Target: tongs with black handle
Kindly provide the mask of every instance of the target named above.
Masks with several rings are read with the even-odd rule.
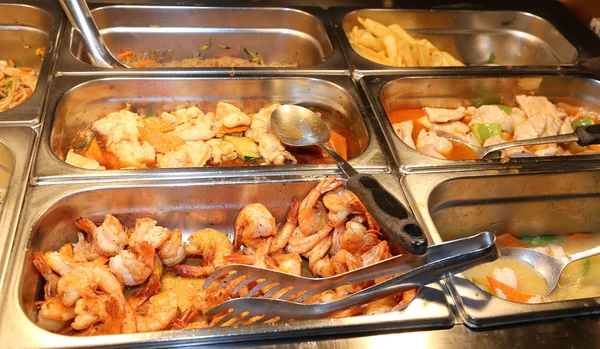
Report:
[[[447,275],[458,273],[480,264],[490,262],[498,258],[499,253],[495,243],[495,235],[485,232],[472,237],[457,240],[428,247],[426,253],[422,255],[407,254],[391,258],[381,262],[333,277],[317,279],[295,276],[275,271],[244,265],[230,265],[217,270],[206,281],[203,287],[207,288],[219,278],[225,276],[219,287],[225,287],[231,282],[244,278],[236,287],[232,294],[252,282],[258,281],[246,298],[239,298],[227,301],[209,310],[205,315],[210,318],[215,317],[216,324],[232,323],[252,319],[252,322],[281,321],[321,318],[337,312],[393,295],[410,289],[422,287]],[[398,274],[399,275],[336,301],[320,304],[301,304],[306,300],[315,295],[338,287]],[[256,294],[267,286],[272,286],[261,298],[247,298]],[[291,288],[277,299],[269,299],[276,291]],[[299,293],[303,293],[292,302],[285,300]]]

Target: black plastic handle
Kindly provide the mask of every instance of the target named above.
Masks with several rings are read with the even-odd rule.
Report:
[[[387,233],[394,242],[406,249],[409,253],[422,255],[427,251],[427,240],[421,228],[415,219],[396,198],[385,189],[373,176],[366,174],[357,174],[349,177],[347,185],[357,196],[363,203],[369,212],[380,226],[383,232]]]
[[[578,138],[577,143],[578,145],[583,146],[594,144],[600,144],[600,123],[595,125],[585,126],[580,126],[575,128],[575,132]]]
[[[579,70],[583,72],[590,73],[596,76],[600,76],[600,57],[592,57],[594,58],[582,59],[581,59],[575,63],[576,68]]]

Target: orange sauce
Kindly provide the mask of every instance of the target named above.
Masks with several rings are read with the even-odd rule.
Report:
[[[413,122],[413,128],[412,137],[415,144],[419,134],[423,129],[427,130],[423,124],[417,121],[417,120],[427,115],[423,109],[419,108],[420,109],[405,109],[388,112],[388,118],[392,124],[412,120]],[[446,159],[457,160],[478,159],[476,153],[467,146],[461,143],[457,142],[451,140],[453,147],[451,151],[443,154]]]

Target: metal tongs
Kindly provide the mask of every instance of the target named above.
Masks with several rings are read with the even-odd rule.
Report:
[[[205,315],[211,318],[215,317],[215,325],[234,322],[241,325],[243,319],[264,322],[270,322],[322,318],[337,312],[393,295],[406,290],[422,287],[445,276],[461,272],[480,264],[490,262],[498,258],[499,254],[493,233],[484,232],[472,237],[457,240],[428,247],[426,253],[422,255],[406,254],[394,257],[372,265],[332,277],[318,279],[295,276],[275,271],[244,265],[229,265],[218,270],[209,276],[204,284],[205,289],[222,276],[227,276],[220,282],[219,289],[236,280],[243,279],[235,288],[231,294],[235,294],[243,287],[254,281],[258,281],[245,298],[238,298],[224,302],[208,311]],[[342,286],[399,274],[400,275],[333,302],[318,304],[302,304],[302,302],[317,294]],[[277,290],[290,289],[277,299],[269,299]],[[268,286],[272,287],[260,298],[249,298]],[[285,299],[303,293],[292,302]]]

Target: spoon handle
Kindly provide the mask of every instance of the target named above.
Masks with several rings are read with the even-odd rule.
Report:
[[[413,254],[424,254],[427,249],[427,240],[422,230],[415,219],[397,199],[390,193],[371,175],[358,173],[349,177],[348,182],[348,186],[357,196],[363,203],[369,212],[380,226],[382,231],[387,233],[390,238],[409,252]]]
[[[103,67],[110,68],[114,66],[121,67],[126,67],[114,57],[107,48],[100,34],[95,22],[85,1],[86,0],[59,0],[67,16],[74,27],[79,31],[82,36],[82,40],[85,44],[87,48],[91,59],[97,64]]]
[[[588,250],[572,254],[568,256],[569,262],[570,263],[583,259],[584,259],[595,256],[600,254],[600,246],[595,247]]]
[[[328,145],[323,144],[319,144],[319,146],[327,152],[336,162],[338,166],[346,176],[347,177],[349,178],[353,176],[358,175],[358,172],[345,160],[338,154],[327,146]]]
[[[485,147],[481,147],[486,150],[486,154],[499,150],[520,146],[526,146],[547,144],[569,142],[579,142],[579,138],[577,133],[570,133],[562,135],[552,136],[538,138],[512,141],[489,146]],[[582,127],[577,127],[578,129]]]
[[[583,146],[594,144],[600,144],[600,124],[595,124],[597,125],[593,125],[581,127],[576,127],[575,132],[577,135],[578,140],[577,141],[578,145]]]

